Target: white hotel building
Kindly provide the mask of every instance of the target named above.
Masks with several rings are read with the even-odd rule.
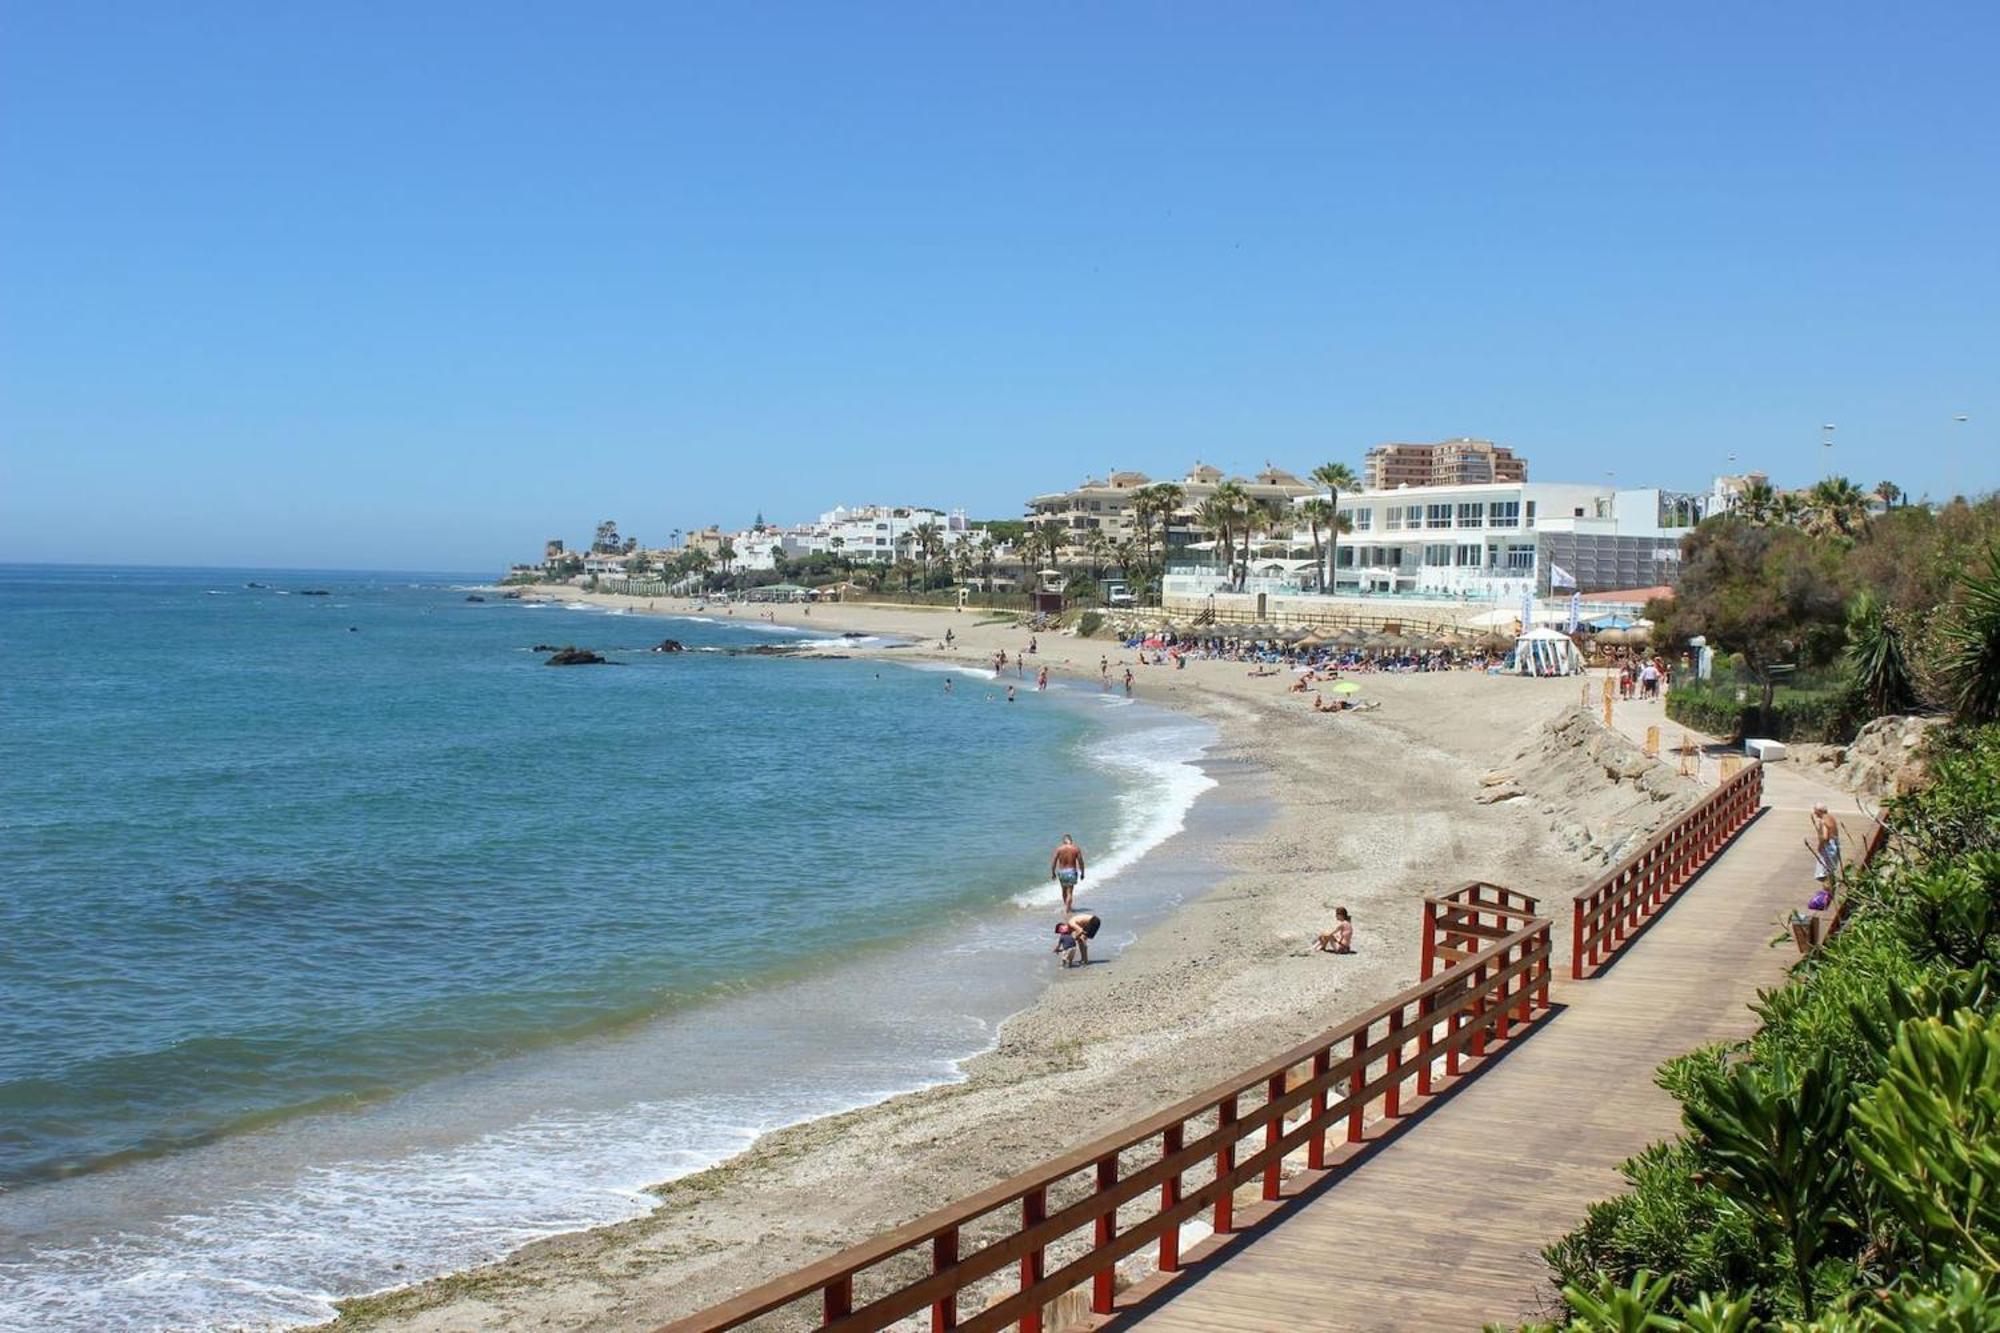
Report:
[[[1711,492],[1690,494],[1647,488],[1618,490],[1605,486],[1521,481],[1395,488],[1342,494],[1339,511],[1352,527],[1339,537],[1335,592],[1339,596],[1392,596],[1426,600],[1514,604],[1526,592],[1548,597],[1557,566],[1584,592],[1651,587],[1676,581],[1680,538],[1701,518],[1724,507],[1734,479],[1719,479]],[[1320,594],[1321,580],[1305,525],[1289,535],[1255,544],[1243,592],[1286,596]],[[1168,569],[1166,600],[1183,605],[1229,589],[1220,564],[1174,564]]]

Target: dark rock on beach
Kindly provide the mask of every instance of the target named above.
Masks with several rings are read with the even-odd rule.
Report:
[[[564,646],[548,658],[545,664],[555,666],[607,664],[607,659],[592,651],[571,646]]]

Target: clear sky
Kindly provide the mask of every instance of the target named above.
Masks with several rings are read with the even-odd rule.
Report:
[[[1850,4],[528,4],[434,0],[402,5],[11,0],[0,20],[0,559],[488,569],[610,518],[651,543],[678,525],[802,519],[836,503],[887,499],[1017,517],[1026,496],[1114,467],[1177,475],[1197,457],[1233,470],[1350,461],[1375,442],[1480,434],[1517,447],[1537,478],[1696,486],[1735,457],[1792,484],[1821,475],[1821,423],[1835,422],[1835,468],[1934,495],[2000,485],[2000,5]]]

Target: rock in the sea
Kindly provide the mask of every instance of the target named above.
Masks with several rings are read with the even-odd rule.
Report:
[[[330,590],[322,589],[302,589],[297,591],[295,595],[311,597],[326,597],[331,595]]]
[[[469,603],[484,603],[486,598],[477,594],[469,594],[465,597],[465,601]]]
[[[668,638],[663,640],[650,651],[657,653],[678,653],[686,651],[684,645],[678,640]]]
[[[522,600],[522,593],[518,590],[510,590],[502,593],[502,598],[506,600]]]
[[[538,643],[531,648],[531,651],[538,653],[553,653],[563,651],[563,646],[557,645]]]
[[[592,651],[571,646],[565,646],[547,659],[546,665],[558,666],[606,664],[608,659]]]

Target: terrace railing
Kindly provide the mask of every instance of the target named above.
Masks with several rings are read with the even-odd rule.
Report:
[[[1162,1276],[1183,1269],[1182,1226],[1206,1215],[1214,1234],[1226,1238],[1246,1219],[1237,1213],[1239,1188],[1256,1183],[1255,1211],[1266,1212],[1345,1165],[1369,1136],[1369,1110],[1394,1123],[1531,1023],[1549,1004],[1551,922],[1533,914],[1534,900],[1492,885],[1475,884],[1425,902],[1425,975],[1418,984],[1319,1036],[1202,1093],[942,1209],[669,1326],[664,1333],[723,1333],[780,1311],[840,1333],[880,1330],[927,1311],[930,1329],[1042,1331],[1045,1308],[1067,1293],[1087,1286],[1093,1314],[1114,1314],[1119,1262],[1146,1250]],[[1156,1200],[1153,1210],[1126,1222],[1120,1209]],[[1303,1149],[1303,1162],[1287,1188],[1286,1161]]]
[[[1596,882],[1575,894],[1573,903],[1571,977],[1579,980],[1598,971],[1634,937],[1641,926],[1686,886],[1757,813],[1762,804],[1763,774],[1761,763],[1753,762],[1723,783]]]

